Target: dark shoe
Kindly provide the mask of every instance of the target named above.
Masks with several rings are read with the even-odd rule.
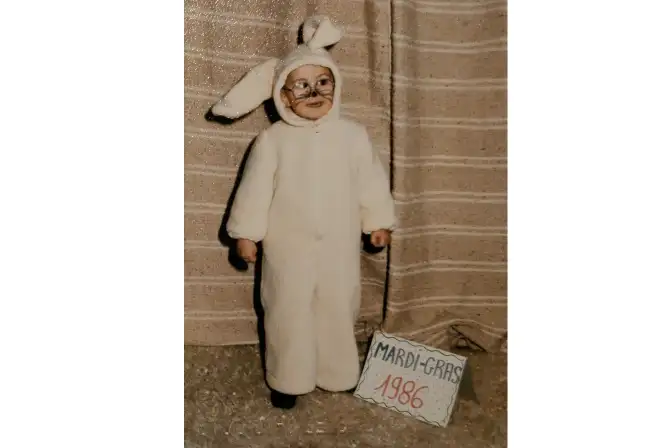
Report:
[[[294,407],[296,403],[297,396],[293,395],[286,394],[273,390],[271,392],[271,402],[274,407],[284,409],[290,409]]]

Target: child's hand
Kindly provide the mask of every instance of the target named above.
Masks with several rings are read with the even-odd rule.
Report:
[[[256,261],[257,247],[256,243],[253,241],[245,239],[241,239],[237,241],[237,252],[240,257],[244,260],[249,263],[253,263]]]
[[[382,229],[371,232],[371,243],[376,247],[383,247],[387,246],[390,242],[391,238],[391,232],[385,229]]]

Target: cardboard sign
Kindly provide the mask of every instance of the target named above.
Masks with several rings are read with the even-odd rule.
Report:
[[[450,419],[458,394],[467,359],[461,356],[377,331],[374,335],[360,379],[354,394],[358,398],[398,412],[436,426],[446,427]]]

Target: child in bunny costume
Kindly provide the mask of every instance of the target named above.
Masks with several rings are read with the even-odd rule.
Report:
[[[236,240],[238,254],[248,262],[256,262],[256,243],[263,241],[261,295],[265,313],[267,381],[272,390],[271,401],[276,407],[289,408],[294,406],[297,396],[311,392],[317,387],[329,391],[346,391],[356,387],[360,373],[354,326],[360,306],[360,245],[362,232],[371,234],[372,243],[380,248],[388,245],[395,222],[394,206],[386,173],[371,144],[365,127],[339,117],[342,80],[337,67],[325,48],[340,41],[341,33],[325,16],[308,18],[303,27],[304,43],[281,60],[271,59],[255,67],[212,108],[212,113],[234,119],[246,114],[272,97],[282,119],[260,133],[253,147],[231,210],[227,231]]]

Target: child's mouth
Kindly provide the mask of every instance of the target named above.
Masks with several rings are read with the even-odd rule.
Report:
[[[312,108],[320,108],[324,103],[323,99],[318,101],[313,102],[309,103],[306,103],[306,106]]]

